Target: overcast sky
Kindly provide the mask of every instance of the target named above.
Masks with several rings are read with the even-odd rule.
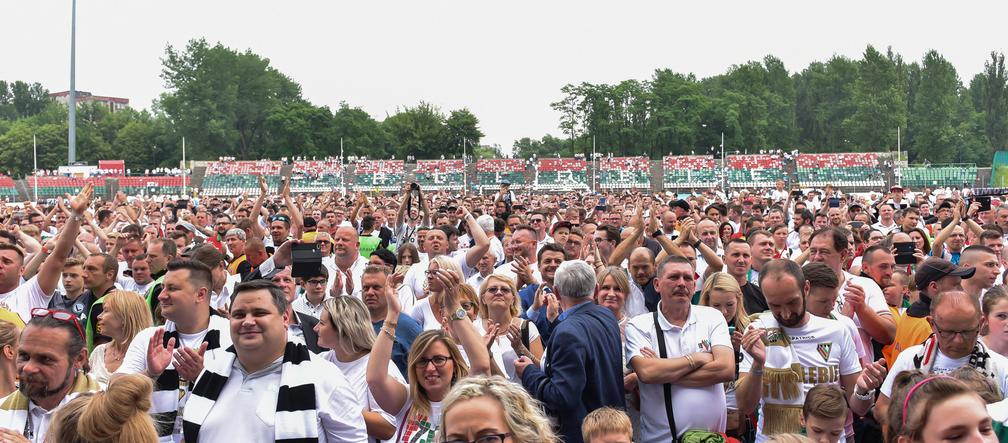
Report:
[[[341,101],[360,107],[380,120],[401,106],[427,101],[446,111],[467,106],[480,119],[485,143],[509,146],[520,136],[560,135],[557,114],[550,109],[564,84],[649,78],[657,67],[704,76],[720,74],[730,67],[774,53],[792,72],[837,53],[858,59],[866,46],[891,47],[908,61],[919,60],[927,49],[936,49],[955,65],[964,83],[981,70],[991,50],[1006,51],[1008,3],[928,1],[909,2],[731,1],[676,2],[518,1],[203,1],[79,0],[77,24],[77,90],[128,98],[134,108],[147,108],[164,89],[159,64],[167,44],[183,48],[188,40],[199,37],[270,58],[272,65],[302,85],[304,96],[312,103],[336,108]],[[16,1],[0,1],[0,79],[38,81],[53,92],[69,88],[70,0]]]

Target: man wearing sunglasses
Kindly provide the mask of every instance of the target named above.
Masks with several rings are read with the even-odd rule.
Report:
[[[0,306],[18,314],[25,321],[29,321],[32,308],[47,307],[51,300],[59,282],[63,266],[78,235],[84,212],[88,209],[93,195],[93,187],[88,183],[70,203],[72,216],[66,222],[52,250],[43,247],[39,253],[46,256],[37,274],[23,283],[21,273],[25,264],[25,256],[21,248],[14,245],[0,244]]]
[[[29,313],[32,317],[21,334],[18,344],[17,368],[19,379],[19,389],[0,400],[5,407],[0,408],[0,427],[18,432],[30,441],[44,442],[53,412],[68,401],[83,393],[88,393],[100,390],[98,382],[82,371],[88,360],[86,345],[82,328],[75,315],[66,311],[37,308]]]

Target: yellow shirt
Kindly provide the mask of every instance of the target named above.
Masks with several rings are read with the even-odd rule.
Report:
[[[931,326],[926,317],[912,317],[905,313],[898,319],[896,333],[890,355],[886,357],[887,364],[891,367],[900,353],[905,349],[923,343],[933,332]]]

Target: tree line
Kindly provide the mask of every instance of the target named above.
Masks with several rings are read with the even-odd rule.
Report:
[[[722,132],[727,152],[796,149],[805,152],[883,151],[896,149],[896,127],[901,128],[902,146],[912,162],[971,162],[987,166],[994,151],[1008,145],[1008,93],[1003,53],[992,53],[981,72],[964,85],[953,66],[934,50],[910,64],[890,50],[882,53],[869,45],[859,61],[837,55],[825,62],[814,62],[800,72],[789,73],[780,60],[773,56],[732,67],[724,74],[705,78],[658,68],[649,80],[626,80],[615,84],[567,84],[551,106],[559,113],[558,136],[524,137],[514,142],[514,157],[590,155],[593,141],[599,152],[619,155],[718,154]],[[501,155],[479,144],[483,136],[478,117],[466,108],[445,112],[427,102],[405,106],[379,121],[360,108],[342,102],[334,109],[309,103],[297,82],[271,66],[267,57],[194,38],[184,48],[166,47],[160,76],[166,88],[149,110],[129,109],[114,113],[95,103],[80,103],[77,124],[78,160],[92,164],[101,159],[124,159],[133,171],[178,165],[184,135],[189,159],[210,160],[225,156],[243,159],[338,156],[342,139],[344,155],[373,158],[424,159],[461,157],[463,150],[476,159]],[[66,162],[67,130],[66,106],[51,100],[46,89],[37,83],[0,81],[0,158],[10,175],[26,174],[32,170],[32,139],[37,139],[39,168],[52,170]]]

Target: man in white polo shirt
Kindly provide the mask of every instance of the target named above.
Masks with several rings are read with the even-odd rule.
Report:
[[[625,356],[638,377],[641,403],[641,442],[669,442],[691,429],[724,432],[726,425],[726,401],[723,383],[734,379],[734,353],[725,319],[719,311],[705,306],[692,306],[691,301],[695,288],[695,278],[692,266],[685,258],[674,256],[663,261],[658,267],[654,286],[661,296],[657,312],[635,316],[626,327]],[[655,332],[661,328],[661,336]]]

